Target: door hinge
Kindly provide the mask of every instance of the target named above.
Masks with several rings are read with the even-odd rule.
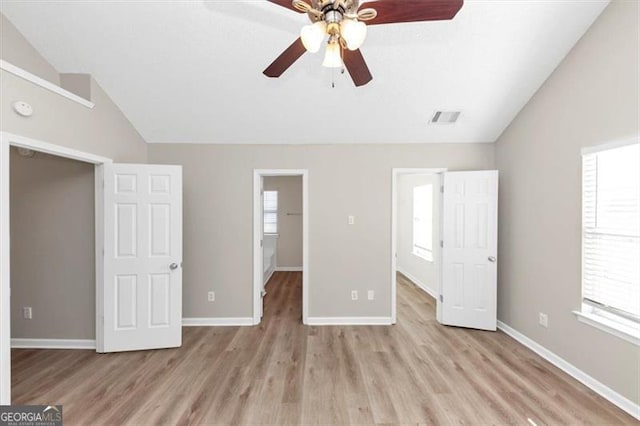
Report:
[[[263,247],[263,240],[260,240],[260,247]]]
[[[439,297],[441,303],[445,302],[444,301],[442,293]]]
[[[444,246],[444,242],[442,239],[440,242],[440,247],[443,248]]]
[[[443,193],[444,193],[444,186],[443,184],[440,188],[440,192]]]

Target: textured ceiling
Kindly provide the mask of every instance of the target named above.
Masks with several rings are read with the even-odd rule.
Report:
[[[494,142],[607,5],[607,0],[564,0],[478,1],[468,0],[453,21],[382,25],[369,28],[369,35],[362,49],[375,79],[369,85],[355,89],[348,75],[321,67],[322,54],[306,54],[279,79],[268,79],[260,72],[298,36],[299,28],[307,23],[306,17],[264,1],[2,1],[1,10],[60,72],[92,73],[148,142],[269,143],[385,143]],[[435,110],[462,110],[459,122],[451,126],[427,124]]]

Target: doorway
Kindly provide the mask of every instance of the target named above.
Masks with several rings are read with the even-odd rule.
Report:
[[[95,174],[97,175],[97,169],[105,164],[111,163],[110,159],[90,154],[5,132],[0,132],[0,259],[0,404],[6,405],[11,403],[11,301],[10,294],[11,282],[10,211],[10,167],[11,147],[25,149],[25,154],[30,151],[82,162],[93,165]],[[102,233],[98,231],[98,223],[99,201],[101,197],[101,192],[96,190],[94,196],[95,216],[95,234],[93,251],[95,258],[96,279],[101,257]]]
[[[91,164],[94,172],[94,220],[95,244],[91,252],[95,259],[93,280],[95,284],[95,347],[98,352],[108,352],[176,347],[181,345],[182,299],[182,171],[180,166],[140,164],[113,164],[110,159],[0,131],[0,404],[11,404],[11,304],[10,189],[10,156],[11,146]],[[57,249],[64,250],[64,243]]]
[[[95,349],[95,225],[94,166],[88,163],[47,154],[23,148],[11,147],[10,152],[10,196],[11,260],[10,269],[12,285],[11,304],[11,348],[72,348]]]
[[[494,170],[449,172],[444,169],[392,169],[392,257],[391,262],[392,280],[391,309],[393,322],[397,322],[396,303],[396,274],[398,270],[398,234],[400,181],[406,176],[435,175],[439,178],[430,184],[438,186],[435,190],[426,187],[429,183],[413,177],[407,178],[409,191],[406,196],[412,198],[432,192],[437,220],[432,220],[431,238],[425,237],[428,233],[421,224],[425,220],[424,207],[423,212],[411,210],[408,220],[413,221],[412,229],[421,232],[422,236],[412,235],[408,248],[413,256],[422,256],[433,259],[433,265],[436,269],[437,277],[432,279],[431,291],[435,290],[436,318],[439,323],[446,325],[495,331],[497,327],[497,261],[498,189],[498,171]],[[431,257],[425,249],[425,240],[427,245],[431,242]]]
[[[269,176],[264,178],[263,199],[263,227],[264,253],[263,257],[265,274],[265,287],[274,272],[302,272],[302,176]]]
[[[253,320],[254,324],[260,324],[264,308],[265,286],[272,274],[277,271],[302,271],[302,322],[307,325],[308,311],[309,260],[308,255],[308,170],[272,169],[255,169],[254,173],[253,204],[253,254],[253,287]],[[287,226],[286,234],[279,232],[286,230],[281,226]]]
[[[435,299],[440,294],[441,238],[441,198],[442,174],[447,169],[394,169],[392,179],[392,282],[392,322],[397,323],[397,273],[401,274],[409,281]]]

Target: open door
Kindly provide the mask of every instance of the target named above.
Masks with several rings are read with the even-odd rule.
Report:
[[[104,205],[100,209],[105,213],[102,219],[104,245],[102,271],[103,281],[98,287],[97,301],[98,315],[97,352],[110,352],[177,347],[181,345],[182,329],[182,170],[180,166],[128,164],[106,164],[103,168]]]
[[[498,171],[473,171],[469,172],[444,172],[443,219],[442,280],[440,298],[438,302],[441,314],[439,318],[441,324],[495,331],[497,324],[497,223]]]

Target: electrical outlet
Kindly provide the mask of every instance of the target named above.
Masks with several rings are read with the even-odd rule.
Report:
[[[354,290],[351,293],[351,300],[355,301],[358,300],[358,291]]]
[[[29,320],[33,318],[32,315],[32,307],[23,307],[23,318]]]
[[[209,291],[208,294],[208,301],[210,302],[214,302],[215,300],[215,292],[213,291]]]
[[[548,315],[544,313],[539,313],[539,324],[544,327],[547,328],[548,326]]]
[[[368,300],[374,300],[375,296],[375,292],[373,290],[369,290],[368,293]]]
[[[348,224],[350,225],[354,225],[355,223],[355,217],[350,215],[349,217],[348,215]]]

